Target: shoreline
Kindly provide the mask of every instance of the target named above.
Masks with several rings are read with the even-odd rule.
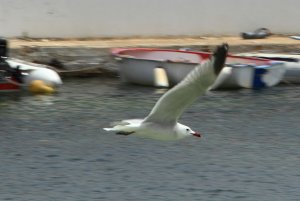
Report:
[[[99,39],[95,38],[77,39],[32,39],[28,38],[24,39],[8,38],[10,56],[19,59],[36,63],[47,64],[54,59],[62,63],[64,67],[62,76],[76,76],[105,76],[114,77],[118,75],[118,64],[111,55],[110,50],[113,48],[140,47],[175,49],[184,48],[189,48],[196,51],[204,51],[209,52],[213,50],[216,46],[225,42],[229,44],[230,53],[253,52],[295,53],[300,53],[300,40],[291,39],[289,36],[273,36],[263,39],[257,39],[245,40],[240,37],[226,36],[221,37],[185,37],[141,38],[105,38]]]
[[[287,45],[296,46],[300,45],[300,40],[291,39],[288,35],[284,36],[278,36],[274,35],[263,39],[249,39],[245,40],[238,36],[226,36],[214,37],[210,36],[204,37],[198,36],[200,37],[147,37],[125,38],[92,38],[66,39],[52,38],[39,39],[27,38],[23,39],[13,38],[7,38],[10,44],[10,48],[21,48],[24,46],[51,47],[77,47],[100,48],[130,47],[161,47],[184,46],[206,46],[217,45],[221,43],[227,42],[229,45],[234,46],[241,45],[254,46],[259,45],[257,46],[283,45],[281,46]]]

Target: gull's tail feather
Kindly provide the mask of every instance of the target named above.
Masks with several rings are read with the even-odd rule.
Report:
[[[103,128],[103,130],[108,131],[114,131],[114,128]]]
[[[114,122],[110,123],[111,128],[103,128],[103,130],[108,131],[117,131],[120,129],[117,129],[121,126],[125,126],[129,124],[128,122],[120,121],[116,121],[118,122]]]
[[[102,128],[106,131],[113,131],[120,132],[131,133],[135,132],[138,127],[140,126],[143,121],[143,119],[129,119],[127,120],[123,120],[118,122],[114,122],[110,125],[113,127],[109,128]]]
[[[229,47],[228,44],[225,43],[217,47],[213,54],[215,60],[214,61],[214,66],[213,64],[215,73],[217,76],[221,71],[223,68],[225,64],[226,59]]]

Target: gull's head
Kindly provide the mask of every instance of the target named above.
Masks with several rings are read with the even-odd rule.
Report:
[[[182,137],[181,138],[190,136],[201,137],[201,134],[198,132],[193,131],[190,127],[180,124],[179,125],[178,123],[177,128],[178,137]]]

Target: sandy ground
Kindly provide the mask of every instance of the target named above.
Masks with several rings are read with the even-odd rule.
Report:
[[[9,39],[11,48],[20,48],[26,46],[32,46],[55,47],[88,47],[103,48],[126,47],[157,47],[180,46],[212,46],[220,44],[226,42],[231,46],[248,46],[287,46],[294,46],[300,47],[300,40],[296,40],[292,39],[287,36],[272,36],[265,39],[245,40],[239,37],[180,37],[176,38],[172,37],[168,38],[127,38],[97,39],[25,39]]]

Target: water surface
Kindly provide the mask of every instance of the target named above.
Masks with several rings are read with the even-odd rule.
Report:
[[[242,200],[251,201],[255,200],[266,201],[299,200],[300,192],[300,86],[280,86],[263,90],[214,91],[199,99],[182,115],[181,122],[202,133],[202,139],[192,137],[173,142],[164,142],[132,136],[120,136],[105,132],[101,128],[113,121],[130,118],[141,118],[148,114],[153,105],[163,92],[157,89],[121,84],[118,80],[98,79],[74,79],[66,80],[59,93],[52,96],[34,96],[23,94],[0,95],[0,200],[29,201],[45,201],[62,200],[66,201],[111,200],[161,200],[165,201],[200,200],[220,200],[225,201]]]

